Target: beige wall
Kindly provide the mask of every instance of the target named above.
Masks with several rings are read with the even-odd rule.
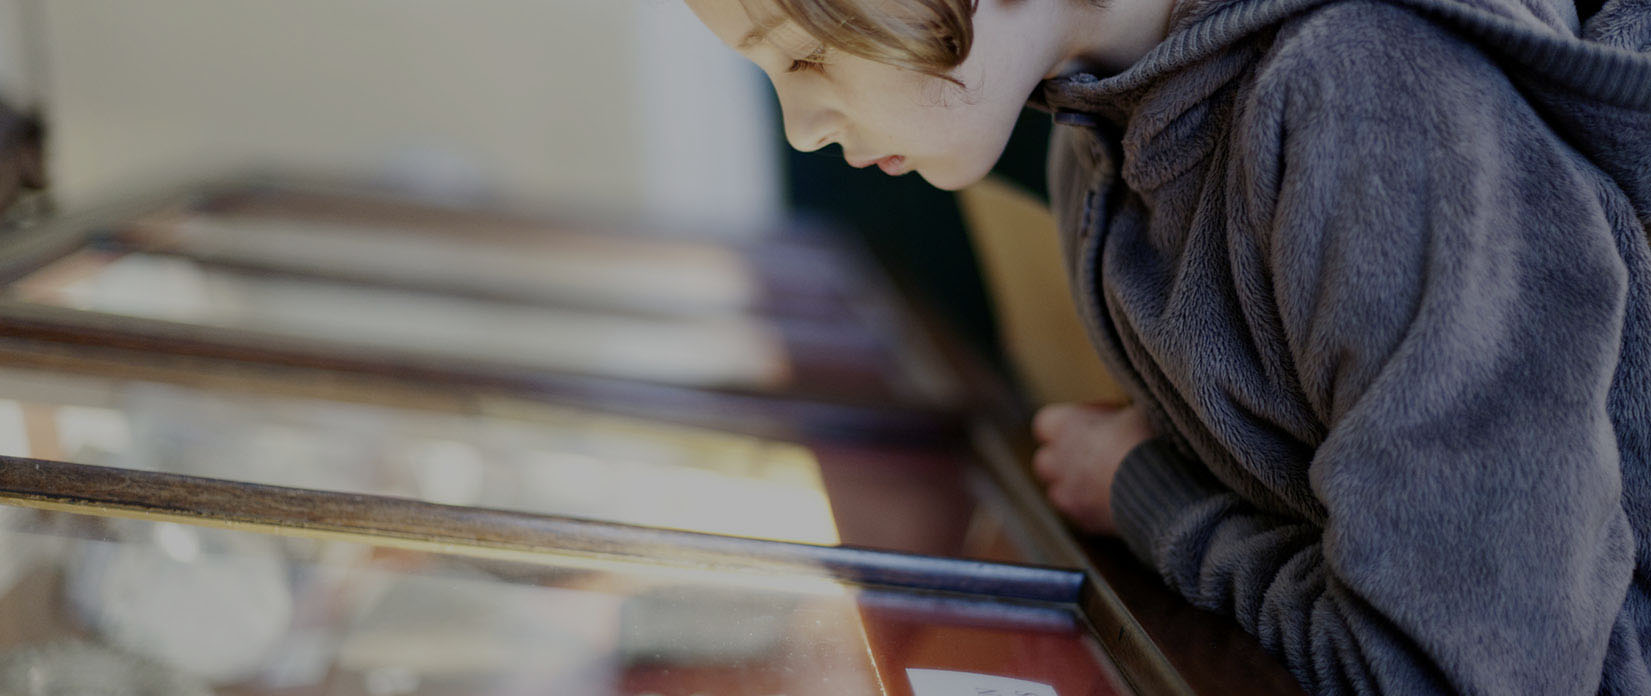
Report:
[[[31,45],[24,29],[33,22],[31,13],[38,10],[37,0],[0,0],[0,98],[14,108],[32,108],[37,102],[36,86],[31,78],[36,70],[31,64]]]
[[[777,209],[776,155],[766,122],[767,100],[758,76],[727,53],[672,0],[2,0],[42,5],[51,160],[58,197],[69,207],[106,200],[132,188],[251,168],[413,182],[459,194],[481,194],[538,207],[569,205],[587,211],[647,212],[711,221],[769,216]]]

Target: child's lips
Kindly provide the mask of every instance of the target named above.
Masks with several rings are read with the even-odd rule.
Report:
[[[905,159],[903,156],[895,155],[879,160],[877,163],[884,173],[890,176],[898,176],[904,173],[905,165]]]
[[[904,156],[896,155],[891,155],[882,158],[861,160],[849,159],[847,164],[857,169],[861,169],[875,165],[890,176],[897,176],[904,173],[906,160]]]

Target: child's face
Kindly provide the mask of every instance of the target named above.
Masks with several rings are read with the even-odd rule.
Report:
[[[756,24],[770,19],[748,11],[741,0],[686,0],[691,9],[721,40],[758,65],[769,76],[780,99],[788,141],[799,150],[812,151],[833,143],[841,145],[848,163],[858,166],[876,165],[893,175],[914,171],[941,189],[959,189],[983,178],[999,157],[1029,93],[1060,59],[1060,48],[1033,14],[1015,9],[1016,4],[983,0],[975,17],[975,40],[968,59],[950,74],[967,85],[964,89],[944,80],[834,51],[828,54],[823,65],[792,70],[823,46],[789,20],[770,31],[762,42],[746,42]]]

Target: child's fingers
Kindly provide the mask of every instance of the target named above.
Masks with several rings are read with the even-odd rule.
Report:
[[[1079,408],[1076,404],[1061,403],[1046,406],[1039,410],[1033,420],[1033,432],[1040,441],[1046,442],[1055,440],[1073,416],[1077,414]]]
[[[1110,529],[1110,512],[1106,503],[1096,490],[1079,482],[1063,482],[1052,485],[1048,491],[1048,497],[1053,507],[1081,529],[1090,532],[1104,532]]]
[[[1059,474],[1054,452],[1051,447],[1046,446],[1038,449],[1032,460],[1032,468],[1034,473],[1040,481],[1048,483],[1054,480]]]
[[[1083,500],[1080,488],[1068,481],[1063,480],[1050,483],[1046,486],[1045,495],[1052,507],[1064,516],[1070,517],[1077,513]]]

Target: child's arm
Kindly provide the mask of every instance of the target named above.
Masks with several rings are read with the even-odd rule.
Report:
[[[1621,463],[1608,405],[1623,343],[1627,270],[1622,256],[1644,253],[1611,233],[1635,224],[1621,201],[1602,194],[1596,174],[1547,129],[1489,60],[1405,10],[1355,2],[1332,24],[1304,23],[1300,31],[1327,31],[1313,46],[1338,45],[1334,56],[1281,54],[1264,68],[1256,109],[1279,115],[1275,130],[1237,147],[1255,169],[1252,204],[1266,223],[1259,244],[1275,274],[1272,291],[1301,388],[1329,430],[1315,451],[1309,481],[1325,515],[1318,525],[1261,514],[1171,447],[1150,443],[1132,452],[1112,484],[1112,511],[1121,534],[1195,604],[1232,614],[1316,693],[1595,693],[1607,660],[1624,659],[1620,642],[1640,629],[1618,620],[1634,567],[1634,539],[1623,508]]]

